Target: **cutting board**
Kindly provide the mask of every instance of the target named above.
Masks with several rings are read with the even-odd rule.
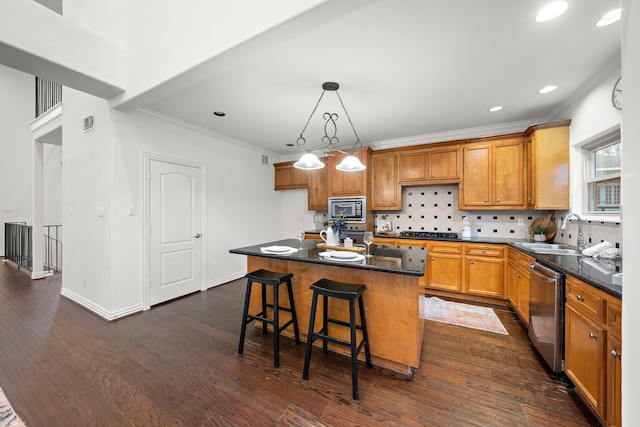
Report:
[[[547,241],[551,239],[555,236],[557,231],[555,222],[552,219],[553,211],[552,211],[543,218],[538,218],[533,221],[530,226],[532,228],[538,225],[545,225],[551,228],[545,233],[545,235]]]
[[[316,247],[321,248],[330,249],[344,251],[356,252],[360,253],[366,251],[366,248],[362,247],[355,246],[348,248],[338,245],[328,245],[325,243],[318,243]]]

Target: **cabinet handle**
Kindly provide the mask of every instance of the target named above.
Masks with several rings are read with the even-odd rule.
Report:
[[[497,203],[500,203],[500,198],[497,198]]]
[[[576,298],[578,301],[583,302],[584,300],[584,299],[581,295],[577,295]]]
[[[615,358],[620,357],[621,359],[621,353],[618,353],[615,349],[611,351],[611,356]]]
[[[485,249],[483,249],[482,252],[484,254],[488,251]]]
[[[488,199],[485,198],[484,201],[486,203],[488,203]]]
[[[521,275],[519,274],[517,274],[517,278],[521,278]]]
[[[432,177],[436,177],[436,174],[434,173],[430,176]]]
[[[470,261],[470,264],[473,265],[474,263],[474,261]]]
[[[589,338],[591,339],[595,339],[593,340],[597,339],[597,335],[594,334],[590,332],[589,334]]]
[[[437,259],[433,257],[432,256],[432,261],[435,261]]]

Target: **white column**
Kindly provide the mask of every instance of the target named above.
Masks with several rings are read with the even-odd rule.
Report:
[[[36,279],[43,278],[53,273],[45,273],[44,262],[43,213],[43,143],[34,140],[32,145],[33,191],[33,199],[32,250],[32,279]]]

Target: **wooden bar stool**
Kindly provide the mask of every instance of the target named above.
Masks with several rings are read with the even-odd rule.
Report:
[[[263,326],[263,335],[267,335],[267,324],[273,325],[274,341],[274,367],[279,367],[279,337],[281,332],[286,329],[289,325],[293,324],[296,345],[300,345],[299,330],[294,301],[291,281],[293,274],[276,272],[260,269],[246,275],[247,281],[247,285],[239,345],[238,350],[238,354],[243,354],[244,343],[246,332],[246,328],[249,323],[255,320],[261,321]],[[254,314],[249,314],[250,297],[252,288],[254,282],[261,284],[261,295],[262,299],[261,312]],[[289,298],[289,307],[284,307],[279,304],[279,286],[286,281]],[[279,311],[283,310],[291,313],[291,319],[282,325],[280,325]],[[273,303],[267,303],[266,286],[271,286],[273,289]],[[267,313],[267,308],[273,308],[273,319],[269,319]]]
[[[366,289],[365,284],[351,284],[334,281],[324,278],[314,283],[310,288],[313,292],[307,341],[303,374],[303,379],[308,380],[309,367],[312,345],[315,340],[319,338],[323,340],[323,355],[328,353],[328,341],[341,345],[349,347],[351,351],[352,383],[352,393],[354,401],[359,399],[357,359],[360,352],[364,346],[367,369],[372,367],[364,309],[363,294]],[[329,297],[347,300],[349,304],[349,312],[350,318],[349,322],[328,317],[328,305]],[[350,342],[328,335],[328,323],[330,323],[350,328]],[[321,294],[324,304],[322,327],[319,331],[314,332],[314,327],[318,298]],[[358,301],[361,325],[356,324],[355,301]],[[357,345],[356,330],[362,330],[362,340]]]

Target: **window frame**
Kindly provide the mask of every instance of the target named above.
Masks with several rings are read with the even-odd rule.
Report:
[[[581,153],[583,162],[583,170],[582,191],[583,195],[582,202],[582,209],[584,216],[591,217],[595,219],[619,221],[622,209],[622,203],[617,211],[597,211],[589,209],[590,203],[590,193],[589,188],[590,184],[609,180],[617,178],[621,182],[622,170],[618,173],[611,174],[599,177],[595,177],[595,155],[596,151],[619,143],[622,150],[622,145],[620,127],[617,128],[605,134],[593,141],[581,147],[582,149]]]

